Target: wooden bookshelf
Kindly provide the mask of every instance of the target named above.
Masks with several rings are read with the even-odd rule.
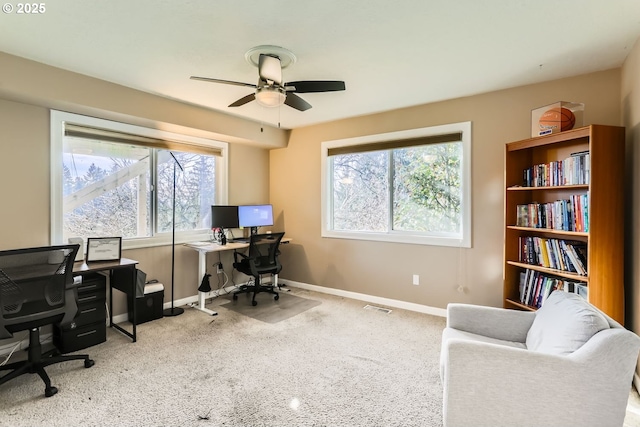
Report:
[[[622,325],[624,321],[624,173],[625,131],[623,127],[592,125],[550,135],[505,144],[505,225],[504,248],[504,307],[528,310],[537,309],[520,302],[520,273],[530,269],[551,276],[579,282],[587,285],[589,301]],[[517,224],[517,206],[533,203],[550,203],[576,195],[588,194],[588,231],[571,231],[543,228],[524,227]],[[520,237],[539,237],[584,242],[587,246],[587,276],[582,276],[575,273],[525,264],[520,258]],[[530,187],[524,186],[523,172],[534,165],[563,160],[572,154],[584,151],[589,151],[590,174],[587,184]]]

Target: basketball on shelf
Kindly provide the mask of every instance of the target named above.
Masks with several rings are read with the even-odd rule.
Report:
[[[572,129],[574,127],[576,119],[574,114],[570,109],[562,107],[555,107],[548,110],[541,115],[539,121],[540,130],[542,131],[547,130],[564,131]]]

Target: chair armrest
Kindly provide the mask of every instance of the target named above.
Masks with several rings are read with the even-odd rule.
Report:
[[[443,418],[445,427],[457,427],[477,425],[497,427],[533,425],[544,426],[554,425],[587,427],[621,425],[625,410],[623,406],[619,424],[612,423],[609,398],[601,389],[602,382],[600,368],[578,359],[565,356],[549,355],[511,347],[481,342],[452,339],[446,342],[443,382]]]
[[[239,257],[243,259],[248,259],[248,256],[240,252],[236,251],[234,251],[234,261],[237,263],[241,261],[241,259],[239,259]]]
[[[618,328],[612,328],[603,330],[597,333],[582,346],[567,357],[580,363],[585,363],[591,366],[597,366],[602,381],[606,380],[607,383],[620,380],[624,383],[630,383],[636,368],[640,351],[640,338],[634,333],[622,327]],[[622,398],[626,401],[628,397],[626,392]],[[600,387],[605,387],[602,383]]]
[[[518,342],[525,342],[528,331],[532,324],[535,317],[535,312],[524,311],[457,303],[450,303],[447,307],[447,327],[493,338],[502,340]]]

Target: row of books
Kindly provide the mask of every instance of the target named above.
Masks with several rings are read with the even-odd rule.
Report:
[[[590,155],[588,151],[572,153],[567,159],[559,161],[553,161],[548,163],[535,165],[523,171],[523,186],[528,187],[557,186],[570,185],[589,184],[590,175]]]
[[[532,203],[515,206],[517,210],[516,223],[517,226],[534,228],[543,228],[568,231],[589,232],[589,193],[572,195],[567,199],[559,200],[548,203]]]
[[[576,282],[554,277],[532,270],[527,269],[520,273],[520,280],[519,284],[520,296],[520,302],[527,305],[538,308],[542,307],[546,299],[552,291],[559,290],[575,293],[580,295],[588,300],[588,288],[586,283]]]
[[[519,261],[525,263],[563,271],[571,272],[586,276],[587,274],[587,245],[583,242],[528,236],[519,236]]]

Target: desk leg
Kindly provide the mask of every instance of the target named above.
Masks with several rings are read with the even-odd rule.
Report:
[[[110,321],[110,326],[116,329],[131,338],[134,343],[137,339],[136,322],[137,318],[135,301],[136,295],[136,288],[137,272],[135,266],[132,266],[131,268],[112,270],[110,275],[109,292],[110,299],[109,303]],[[113,322],[113,286],[117,280],[121,280],[123,282],[115,288],[125,293],[128,307],[132,304],[132,313],[134,321],[132,323],[132,332],[128,331],[119,325]]]
[[[198,291],[198,306],[191,306],[210,315],[217,315],[218,313],[205,307],[206,299],[206,294],[208,293]],[[202,277],[206,274],[206,252],[199,252],[199,263],[198,267],[199,271],[199,276],[198,276],[201,281]]]

